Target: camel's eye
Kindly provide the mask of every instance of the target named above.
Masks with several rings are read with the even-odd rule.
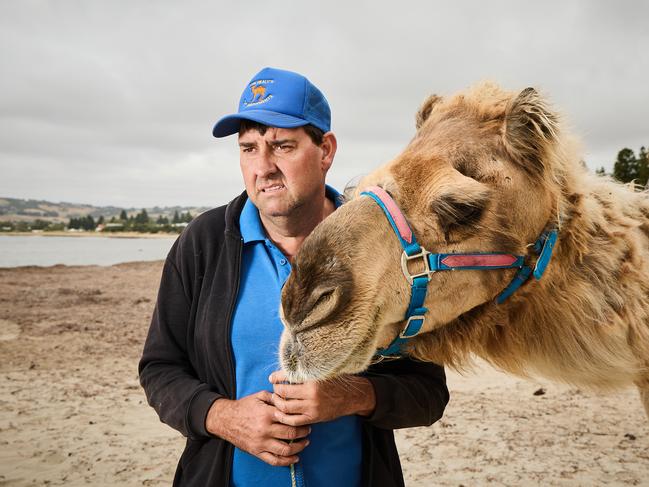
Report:
[[[478,223],[481,219],[484,207],[480,206],[476,206],[472,203],[462,203],[454,205],[453,209],[454,211],[450,219],[449,223],[457,225],[465,225],[472,226]]]
[[[483,216],[486,206],[486,200],[482,198],[466,201],[458,201],[452,197],[444,197],[434,202],[432,208],[438,217],[439,224],[447,240],[449,239],[449,234],[456,230],[472,230],[476,228]]]

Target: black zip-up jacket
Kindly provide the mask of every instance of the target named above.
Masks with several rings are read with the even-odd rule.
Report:
[[[164,265],[157,302],[139,366],[140,379],[149,403],[157,412],[161,420],[187,437],[187,443],[179,462],[174,480],[174,486],[229,486],[234,445],[208,433],[205,427],[207,412],[215,400],[222,397],[235,399],[235,376],[230,337],[230,323],[238,291],[242,250],[242,242],[238,222],[246,197],[244,193],[227,205],[205,212],[190,223],[172,247]],[[375,487],[404,486],[401,468],[392,429],[429,425],[441,417],[449,398],[443,368],[435,364],[400,359],[373,365],[366,373],[376,392],[376,407],[374,413],[363,421],[363,485]]]

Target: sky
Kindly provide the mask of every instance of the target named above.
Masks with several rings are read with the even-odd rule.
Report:
[[[332,127],[340,145],[327,181],[338,187],[397,156],[414,134],[414,114],[428,94],[450,95],[487,78],[512,91],[534,86],[547,96],[583,143],[585,160],[591,169],[603,166],[610,171],[618,151],[625,146],[636,151],[649,143],[649,2],[627,1],[407,1],[248,1],[30,0],[3,0],[0,4],[0,196],[132,207],[179,205],[212,207],[223,204],[242,191],[236,136],[215,140],[210,131],[219,117],[236,112],[239,96],[253,75],[266,65],[303,73],[325,93],[332,109]]]

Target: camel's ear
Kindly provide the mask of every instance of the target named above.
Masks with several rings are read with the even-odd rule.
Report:
[[[549,148],[557,141],[558,118],[534,88],[525,88],[509,105],[506,111],[504,129],[504,144],[507,151],[513,159],[520,163],[526,171],[537,176],[541,175],[548,169],[546,159]]]
[[[416,129],[419,130],[429,116],[435,104],[439,102],[442,98],[436,95],[430,95],[423,103],[418,111],[416,115]]]

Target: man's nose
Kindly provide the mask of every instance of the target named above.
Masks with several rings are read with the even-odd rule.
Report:
[[[277,167],[275,164],[274,155],[271,150],[266,149],[259,152],[258,156],[255,161],[255,172],[258,177],[263,177],[273,173],[277,171]]]

